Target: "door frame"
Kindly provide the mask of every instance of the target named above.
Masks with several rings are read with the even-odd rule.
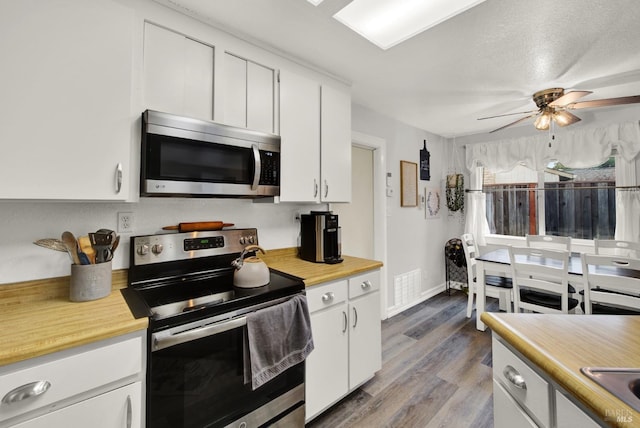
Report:
[[[387,276],[386,272],[387,260],[387,210],[386,187],[386,140],[381,138],[355,131],[351,132],[353,146],[369,149],[373,151],[373,206],[374,204],[373,226],[374,258],[384,263],[380,273],[381,304],[381,318],[384,319],[388,318],[387,304],[389,291],[387,287]]]

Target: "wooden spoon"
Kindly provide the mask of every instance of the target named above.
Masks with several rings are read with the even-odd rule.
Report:
[[[62,235],[62,239],[73,262],[73,263],[78,265],[81,264],[80,259],[78,253],[78,244],[76,239],[74,235],[69,231],[65,231]]]

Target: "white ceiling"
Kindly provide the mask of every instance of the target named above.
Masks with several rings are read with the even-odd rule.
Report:
[[[241,37],[297,58],[351,82],[354,102],[419,128],[447,137],[489,132],[522,116],[477,121],[479,117],[536,109],[530,96],[536,91],[551,87],[594,91],[585,100],[640,94],[640,3],[636,0],[489,0],[386,51],[381,50],[332,18],[333,14],[346,4],[349,0],[326,0],[316,7],[305,0],[157,0],[201,19]],[[584,117],[585,110],[573,112]],[[525,125],[532,126],[532,119]]]

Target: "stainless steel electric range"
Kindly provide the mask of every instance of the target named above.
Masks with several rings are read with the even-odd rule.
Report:
[[[244,382],[244,368],[247,313],[281,303],[305,291],[303,282],[298,278],[270,270],[270,283],[261,287],[247,289],[234,287],[232,261],[237,258],[246,245],[258,243],[257,229],[233,229],[228,230],[136,236],[131,238],[128,288],[121,290],[134,316],[149,317],[146,404],[146,426],[155,428],[304,426],[304,362],[296,365],[255,390]]]

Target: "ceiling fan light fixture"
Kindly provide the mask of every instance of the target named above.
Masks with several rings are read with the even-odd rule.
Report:
[[[354,0],[332,16],[337,20],[379,47],[384,50],[388,49],[483,2],[487,0],[432,0],[428,1],[420,0]]]
[[[555,113],[554,111],[552,118],[559,126],[563,127],[568,125],[572,123],[572,121],[570,117],[563,111],[556,111]]]
[[[545,111],[538,117],[536,119],[534,123],[535,128],[539,130],[545,130],[549,129],[549,127],[551,120],[551,115],[550,113]]]

